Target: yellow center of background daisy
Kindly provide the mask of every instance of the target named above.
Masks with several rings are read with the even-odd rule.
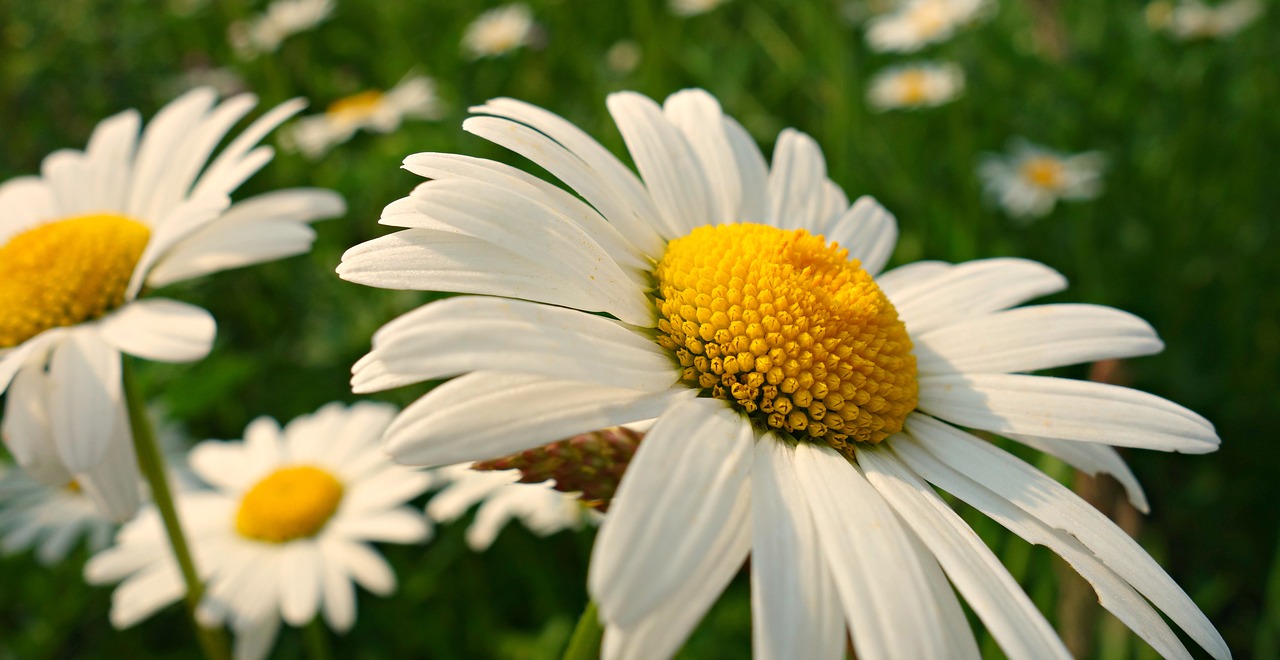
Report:
[[[659,343],[672,352],[683,369],[683,380],[717,398],[732,401],[761,426],[792,433],[797,439],[824,442],[849,454],[852,441],[878,442],[901,429],[906,416],[917,404],[916,362],[909,337],[892,304],[856,260],[849,260],[847,250],[803,230],[786,230],[746,223],[703,227],[671,242],[656,269]]]
[[[280,543],[315,536],[336,512],[344,493],[343,485],[329,472],[313,466],[295,466],[277,470],[257,483],[243,496],[236,518],[236,530],[242,537],[273,543]]]
[[[339,99],[330,104],[326,112],[330,116],[336,119],[350,121],[360,121],[366,119],[374,114],[382,102],[384,94],[376,90],[369,90]]]
[[[141,222],[116,214],[89,214],[44,224],[17,234],[0,248],[0,349],[15,346],[49,329],[77,324],[100,317],[123,304],[127,287],[136,265],[150,237],[150,229]]]
[[[1038,187],[1052,189],[1059,187],[1063,183],[1064,174],[1062,164],[1056,159],[1045,156],[1037,156],[1028,159],[1021,165],[1020,169],[1024,178]]]
[[[903,72],[899,80],[901,99],[901,104],[912,105],[920,104],[926,101],[928,97],[927,90],[927,74],[923,71],[914,69]]]

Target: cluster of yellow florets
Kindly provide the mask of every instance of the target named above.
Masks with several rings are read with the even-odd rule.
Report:
[[[279,469],[260,481],[243,495],[236,519],[236,530],[242,537],[273,543],[279,543],[315,536],[336,512],[344,495],[344,488],[341,482],[327,471],[311,466],[293,466]]]

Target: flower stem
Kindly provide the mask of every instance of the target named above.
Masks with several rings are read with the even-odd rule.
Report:
[[[597,660],[600,656],[601,645],[603,634],[603,630],[600,624],[597,607],[592,599],[587,605],[576,626],[563,656],[563,660]]]
[[[309,656],[312,660],[331,660],[332,656],[329,644],[329,638],[326,630],[318,614],[314,619],[303,628],[305,645]]]
[[[211,660],[223,660],[231,658],[225,634],[219,629],[204,627],[198,621],[196,613],[203,594],[203,586],[198,576],[186,538],[180,524],[161,451],[146,413],[144,401],[136,385],[131,362],[125,357],[122,366],[123,388],[127,404],[130,426],[139,467],[149,486],[153,500],[161,515],[168,537],[187,587],[186,603],[193,627],[205,656]]]

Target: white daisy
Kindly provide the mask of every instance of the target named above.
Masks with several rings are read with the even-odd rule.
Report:
[[[1106,160],[1099,151],[1070,155],[1050,150],[1021,139],[1011,140],[1008,154],[988,154],[980,162],[979,171],[986,193],[1013,217],[1023,219],[1043,216],[1051,212],[1058,200],[1089,200],[1100,195],[1102,188],[1102,175]]]
[[[1159,0],[1148,5],[1146,12],[1147,21],[1152,28],[1165,31],[1175,38],[1182,40],[1213,39],[1224,39],[1235,35],[1252,23],[1263,13],[1263,5],[1257,0],[1230,0],[1214,5],[1208,5],[1198,0],[1180,0],[1176,5],[1166,0]]]
[[[688,17],[707,13],[717,8],[729,0],[668,0],[668,6],[670,11],[677,16]]]
[[[250,58],[263,54],[275,52],[286,38],[312,29],[324,22],[330,17],[335,7],[334,0],[276,0],[270,4],[265,12],[246,21],[239,21],[231,24],[228,30],[228,41],[241,57]]]
[[[91,552],[106,547],[116,523],[102,515],[92,500],[87,497],[74,480],[61,487],[49,486],[34,480],[22,470],[0,466],[0,550],[5,554],[13,554],[34,548],[36,557],[42,564],[49,566],[62,562],[81,540],[85,540]]]
[[[345,142],[361,129],[379,133],[390,133],[398,129],[404,119],[439,119],[443,111],[433,79],[423,76],[410,76],[388,91],[369,90],[334,101],[324,113],[299,119],[285,135],[299,151],[311,158],[318,158],[335,145]]]
[[[530,8],[524,4],[511,4],[486,11],[467,26],[461,42],[463,50],[473,59],[499,56],[530,43],[536,26]]]
[[[244,442],[206,441],[191,451],[191,467],[215,489],[211,492],[179,494],[176,500],[198,571],[208,585],[202,612],[207,619],[228,621],[237,634],[237,657],[261,658],[270,650],[281,620],[300,627],[320,615],[333,630],[345,633],[356,621],[354,582],[383,597],[395,589],[395,576],[387,563],[368,542],[417,543],[428,539],[431,529],[419,511],[403,504],[428,489],[432,478],[428,474],[393,464],[378,446],[378,439],[396,412],[386,404],[358,403],[349,408],[335,402],[289,423],[283,430],[271,418],[258,418],[246,429]],[[110,618],[115,627],[127,628],[182,597],[186,591],[155,509],[149,507],[120,531],[115,546],[93,557],[85,568],[86,579],[97,585],[124,580],[114,593]]]
[[[866,24],[866,34],[868,45],[874,52],[915,52],[928,45],[944,41],[952,37],[958,29],[976,20],[995,5],[991,0],[908,0],[889,12],[872,17]]]
[[[878,111],[897,109],[910,109],[939,106],[958,98],[964,89],[964,74],[961,68],[953,63],[920,62],[890,67],[876,74],[868,83],[867,102]]]
[[[480,504],[474,520],[466,531],[466,542],[472,550],[479,552],[489,548],[506,524],[514,519],[539,536],[547,536],[566,529],[575,530],[599,520],[599,515],[582,504],[577,495],[556,490],[553,482],[521,483],[521,472],[517,470],[473,470],[470,462],[437,469],[434,473],[448,485],[430,499],[426,509],[427,516],[438,523],[450,523],[461,517],[475,505]]]
[[[163,298],[138,298],[144,291],[214,272],[307,252],[315,236],[308,222],[344,212],[343,200],[331,191],[304,189],[281,190],[232,204],[228,195],[269,161],[274,152],[256,143],[304,105],[299,100],[280,105],[254,122],[205,165],[228,131],[256,105],[256,98],[242,94],[217,105],[213,90],[198,88],[164,107],[139,138],[140,114],[127,110],[98,125],[85,151],[61,150],[44,159],[41,176],[15,179],[0,185],[0,310],[0,392],[7,392],[2,431],[13,457],[36,479],[57,487],[74,480],[114,519],[125,520],[138,508],[138,476],[122,392],[122,352],[150,360],[186,363],[206,356],[216,335],[214,319],[202,308]]]
[[[1087,468],[1128,475],[1112,444],[1184,452],[1213,452],[1219,442],[1209,421],[1176,404],[1129,388],[1018,373],[1103,358],[1150,354],[1163,347],[1148,324],[1130,314],[1095,305],[1014,306],[1065,287],[1064,277],[1036,262],[1006,258],[956,264],[921,262],[882,273],[898,234],[893,217],[867,196],[853,203],[826,176],[823,155],[812,138],[790,129],[780,135],[770,167],[748,134],[702,90],[674,94],[661,106],[636,93],[614,93],[607,102],[641,178],[577,127],[546,111],[508,98],[478,106],[463,128],[534,160],[574,190],[575,195],[507,165],[459,155],[425,153],[407,158],[406,169],[431,179],[385,209],[382,223],[407,229],[348,250],[338,271],[347,279],[373,286],[475,293],[431,303],[385,325],[354,370],[353,387],[362,392],[455,375],[403,411],[387,430],[384,445],[399,462],[436,466],[503,455],[592,429],[657,417],[624,476],[595,542],[588,585],[604,622],[607,658],[672,655],[750,553],[756,652],[763,657],[842,658],[847,629],[860,658],[976,657],[977,649],[951,583],[1011,657],[1067,657],[1063,643],[997,559],[927,483],[969,502],[1022,536],[1062,554],[1098,589],[1102,603],[1163,654],[1186,658],[1183,645],[1158,614],[1160,610],[1217,658],[1230,656],[1220,636],[1190,599],[1131,538],[1068,489],[963,427],[1004,434]]]

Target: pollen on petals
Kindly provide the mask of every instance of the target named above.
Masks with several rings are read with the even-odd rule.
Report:
[[[656,269],[659,343],[673,353],[683,370],[683,381],[714,397],[732,401],[762,427],[789,432],[798,439],[823,442],[848,453],[851,441],[878,442],[901,429],[906,416],[917,404],[916,362],[908,335],[893,306],[856,260],[848,260],[848,251],[802,230],[786,230],[746,223],[703,227],[671,242]]]
[[[297,539],[315,536],[336,512],[343,498],[344,488],[341,482],[327,471],[311,466],[294,466],[279,469],[262,479],[244,494],[236,517],[236,530],[243,537],[271,543],[283,543]]]
[[[89,214],[46,223],[17,234],[0,247],[0,348],[15,346],[49,329],[74,325],[100,317],[123,304],[129,281],[150,237],[150,229],[139,221],[117,214]]]

